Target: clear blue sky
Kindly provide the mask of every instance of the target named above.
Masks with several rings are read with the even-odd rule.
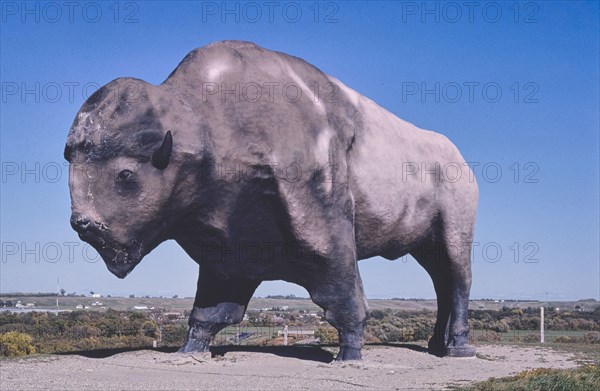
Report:
[[[174,242],[164,243],[147,257],[127,279],[119,280],[109,273],[92,249],[83,255],[83,246],[69,225],[70,207],[66,166],[61,158],[67,132],[82,102],[98,86],[123,75],[160,83],[190,50],[218,40],[235,39],[252,41],[264,47],[300,56],[406,120],[449,136],[474,166],[481,192],[473,264],[472,297],[560,299],[599,298],[599,2],[481,2],[473,10],[459,3],[429,2],[424,10],[421,2],[320,2],[316,10],[311,2],[280,2],[272,11],[262,3],[228,3],[225,15],[220,2],[105,2],[76,2],[71,10],[61,2],[2,2],[0,27],[2,96],[1,117],[1,160],[2,164],[1,227],[2,254],[0,291],[54,291],[57,277],[66,290],[109,294],[194,295],[197,267]],[[376,259],[361,262],[361,272],[368,297],[434,297],[433,287],[425,272],[410,258],[394,262]],[[256,295],[293,293],[306,296],[304,289],[280,281],[262,284]],[[439,94],[421,92],[438,88]]]

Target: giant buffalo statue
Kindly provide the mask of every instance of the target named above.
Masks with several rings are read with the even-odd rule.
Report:
[[[392,260],[411,253],[431,276],[437,296],[438,310],[434,334],[429,342],[430,351],[440,355],[471,356],[476,352],[468,343],[467,311],[471,281],[470,253],[478,198],[478,188],[461,154],[447,138],[404,121],[303,60],[245,42],[225,40],[191,51],[163,83],[157,86],[134,78],[119,78],[100,88],[84,103],[71,126],[64,153],[70,163],[71,224],[81,238],[97,250],[112,273],[122,279],[151,251],[164,240],[173,239],[199,264],[199,280],[187,340],[181,351],[206,351],[211,337],[224,327],[241,321],[251,296],[262,280],[284,280],[301,285],[325,312],[325,318],[338,330],[340,345],[338,360],[360,359],[367,308],[357,261],[377,255]]]

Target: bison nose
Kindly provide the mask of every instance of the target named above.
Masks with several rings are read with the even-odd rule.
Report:
[[[73,229],[78,232],[84,232],[88,230],[91,224],[90,220],[82,217],[77,217],[73,216],[70,221]]]

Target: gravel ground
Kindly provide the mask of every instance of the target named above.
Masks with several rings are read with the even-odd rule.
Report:
[[[462,385],[475,381],[511,375],[526,369],[542,367],[567,368],[576,366],[572,355],[556,352],[549,349],[505,346],[479,346],[477,358],[439,358],[426,353],[417,345],[396,346],[370,346],[363,349],[363,362],[339,363],[331,362],[333,355],[328,350],[315,347],[248,347],[212,348],[213,357],[208,354],[184,354],[145,350],[116,353],[112,352],[69,355],[49,355],[20,359],[0,360],[0,389],[5,390],[203,390],[352,390],[386,390],[443,389],[452,385]]]

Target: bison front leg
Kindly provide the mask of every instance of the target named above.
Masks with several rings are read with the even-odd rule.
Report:
[[[364,342],[364,328],[368,313],[368,306],[366,301],[355,255],[351,253],[344,255],[340,254],[338,259],[323,260],[323,267],[319,270],[318,275],[313,278],[314,283],[307,287],[312,300],[324,310],[326,320],[338,331],[340,350],[336,358],[337,361],[346,360],[361,360],[361,352]]]
[[[201,268],[194,306],[189,319],[189,329],[186,341],[178,352],[208,352],[211,339],[222,329],[229,325],[238,323],[242,321],[248,303],[259,283],[251,280],[235,278],[221,278],[209,269]]]

